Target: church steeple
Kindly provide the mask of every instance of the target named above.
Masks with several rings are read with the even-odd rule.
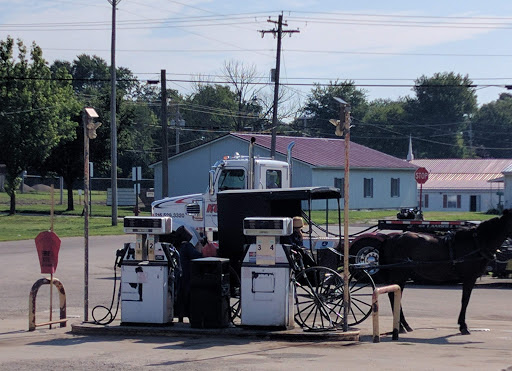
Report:
[[[412,138],[410,134],[409,141],[409,148],[407,156],[407,158],[406,158],[408,162],[414,160],[414,157],[412,149]]]

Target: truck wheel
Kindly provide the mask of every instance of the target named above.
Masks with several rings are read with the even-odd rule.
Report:
[[[382,242],[376,239],[370,238],[364,238],[359,240],[352,244],[349,251],[350,255],[349,258],[350,264],[379,264],[380,250]],[[379,268],[368,268],[370,269],[365,269],[374,281],[376,283],[382,283],[382,273],[379,273]]]

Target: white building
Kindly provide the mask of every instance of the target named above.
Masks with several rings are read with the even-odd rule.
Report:
[[[413,173],[418,167],[408,162],[358,144],[350,142],[350,209],[396,209],[404,207],[413,207],[417,205],[416,184]],[[213,164],[227,155],[233,155],[237,152],[242,155],[247,155],[250,138],[255,136],[255,156],[269,157],[271,137],[267,135],[256,135],[232,133],[169,158],[168,164],[169,172],[169,196],[175,196],[205,192],[208,184],[208,172]],[[341,139],[314,138],[278,136],[276,142],[276,159],[286,161],[286,154],[289,143],[294,142],[292,165],[292,183],[293,187],[304,186],[334,186],[343,190],[345,141]],[[153,164],[155,184],[155,199],[162,199],[162,175],[161,162]]]
[[[506,208],[512,207],[512,159],[425,159],[419,160],[411,160],[411,164],[426,168],[429,172],[429,178],[423,186],[422,207],[424,211],[485,211],[496,208],[500,203]]]

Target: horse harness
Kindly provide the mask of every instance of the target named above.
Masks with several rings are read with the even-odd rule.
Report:
[[[475,260],[483,259],[490,260],[494,259],[494,255],[484,250],[481,246],[477,237],[477,233],[475,232],[471,235],[474,239],[474,244],[477,248],[464,255],[460,257],[456,257],[454,245],[455,232],[449,231],[446,235],[442,237],[444,242],[448,248],[449,256],[449,260],[454,267],[457,264],[463,263],[466,259],[466,258],[477,253],[481,256]]]

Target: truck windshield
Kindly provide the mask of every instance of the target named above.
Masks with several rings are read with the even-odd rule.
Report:
[[[220,191],[236,189],[246,189],[245,178],[245,173],[244,169],[223,169],[219,177],[218,186],[218,190]]]

